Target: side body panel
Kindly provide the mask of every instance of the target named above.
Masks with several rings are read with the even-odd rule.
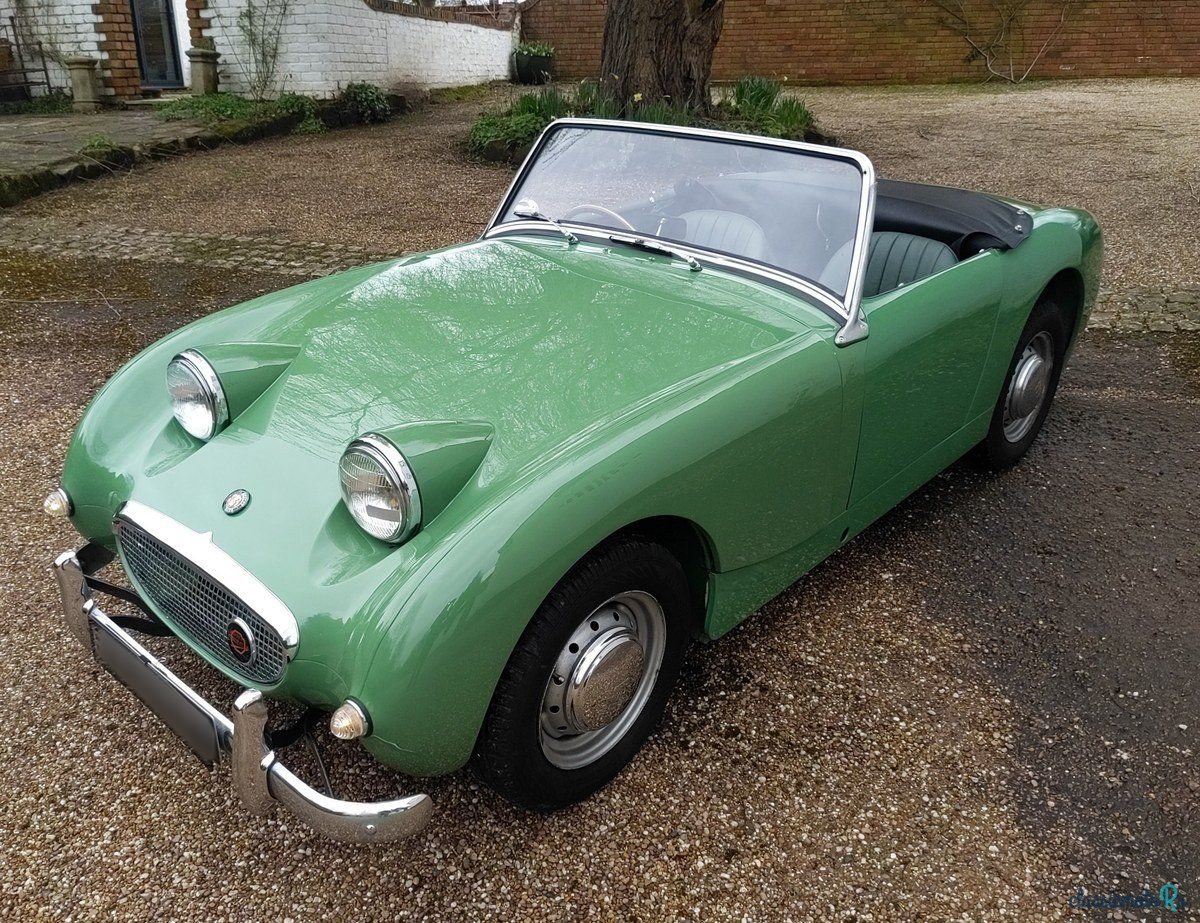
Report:
[[[863,344],[866,354],[864,409],[851,504],[855,504],[962,428],[968,421],[993,336],[1002,293],[1004,254],[989,250],[940,273],[865,302],[865,311],[870,334]]]
[[[961,425],[943,439],[925,447],[917,457],[880,483],[856,482],[854,501],[824,532],[781,555],[756,565],[711,576],[708,636],[718,637],[787,587],[840,546],[850,540],[978,443],[985,434],[1018,338],[1034,304],[1052,278],[1065,271],[1078,273],[1082,283],[1082,298],[1072,336],[1072,345],[1085,327],[1098,291],[1104,239],[1096,222],[1087,212],[1073,209],[1041,209],[1028,206],[1035,216],[1034,232],[1020,248],[989,257],[999,268],[1001,289],[998,309],[994,313],[994,332],[982,359],[977,387]],[[873,328],[867,339],[842,349],[839,354],[847,384],[846,404],[863,406],[869,385],[870,341],[876,335]],[[967,264],[960,264],[942,274],[951,276]]]

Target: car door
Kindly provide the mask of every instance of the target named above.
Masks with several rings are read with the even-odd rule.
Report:
[[[851,506],[891,486],[902,496],[937,472],[945,462],[936,450],[966,425],[992,338],[1000,300],[1002,277],[998,252],[987,251],[935,275],[862,302],[869,333],[866,339],[852,346],[865,348],[864,389],[858,456],[851,496]]]

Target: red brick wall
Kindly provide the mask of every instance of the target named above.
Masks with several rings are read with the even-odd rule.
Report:
[[[211,18],[208,14],[207,0],[185,0],[185,6],[188,21],[190,42],[192,47],[204,47],[205,37],[205,30],[209,27]]]
[[[987,76],[984,66],[961,36],[946,24],[946,16],[934,0],[730,0],[726,5],[724,30],[714,58],[714,79],[725,80],[752,73],[808,83],[866,83],[971,81]],[[1031,73],[1035,77],[1085,77],[1151,75],[1200,75],[1200,0],[1080,0]],[[556,46],[556,74],[567,79],[598,76],[605,0],[531,0],[522,13],[522,34],[526,40],[545,40]],[[1014,55],[1018,73],[1026,67],[1061,20],[1062,0],[1034,0],[1022,17]],[[980,37],[987,37],[995,23],[995,0],[963,0]]]
[[[129,0],[99,0],[94,7],[94,13],[101,18],[97,29],[102,60],[100,65],[102,81],[106,94],[121,99],[137,97],[141,92],[141,78],[132,18],[132,12]]]

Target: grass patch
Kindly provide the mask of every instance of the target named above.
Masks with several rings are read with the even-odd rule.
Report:
[[[476,101],[490,96],[493,91],[495,84],[484,83],[456,87],[436,88],[429,91],[429,100],[433,103],[458,103]]]
[[[98,133],[87,137],[77,153],[82,156],[93,159],[103,161],[110,157],[120,149],[110,136],[102,133]]]
[[[392,109],[389,100],[379,88],[366,83],[351,83],[332,101],[320,101],[302,94],[286,93],[274,100],[258,101],[227,93],[178,98],[156,109],[159,118],[169,121],[185,120],[199,123],[223,133],[237,137],[237,133],[251,132],[278,120],[285,120],[283,129],[290,123],[292,134],[321,134],[332,125],[382,122],[391,117]]]
[[[68,94],[60,92],[54,92],[25,100],[0,103],[0,115],[41,114],[62,114],[72,111],[72,99]]]
[[[584,81],[568,91],[553,87],[523,94],[505,111],[481,114],[468,134],[468,149],[476,156],[495,161],[518,159],[550,122],[562,117],[621,118],[652,123],[707,127],[792,140],[821,140],[814,115],[800,99],[783,96],[780,82],[760,77],[746,77],[738,81],[727,96],[715,104],[709,113],[698,113],[660,101],[643,103],[636,99],[626,111],[610,92],[594,81]]]
[[[208,95],[180,97],[156,109],[157,116],[167,121],[189,120],[211,125],[228,121],[253,121],[268,115],[274,107],[273,103],[259,102],[228,93],[217,93]]]

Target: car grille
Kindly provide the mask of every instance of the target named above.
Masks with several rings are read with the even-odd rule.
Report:
[[[116,533],[129,576],[137,589],[172,628],[234,672],[261,684],[275,684],[282,678],[288,659],[284,644],[276,630],[236,596],[166,544],[135,524],[119,518],[116,523]],[[228,628],[234,619],[241,619],[254,634],[255,658],[249,663],[239,662],[228,648]]]

